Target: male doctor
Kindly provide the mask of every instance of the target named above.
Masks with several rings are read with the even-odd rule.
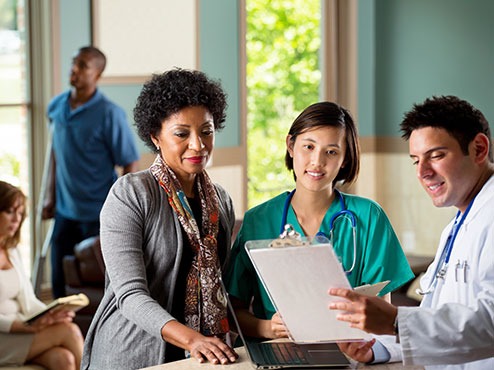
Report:
[[[458,212],[455,218],[443,231],[436,257],[421,281],[421,293],[425,296],[420,307],[396,307],[376,297],[366,297],[345,289],[331,289],[329,294],[347,299],[330,305],[330,309],[343,311],[337,315],[339,320],[349,322],[351,327],[382,335],[370,341],[341,344],[341,348],[351,357],[360,362],[375,363],[402,360],[405,365],[427,365],[426,369],[494,369],[494,165],[489,125],[482,113],[467,102],[452,95],[428,98],[424,103],[415,106],[406,114],[401,126],[404,139],[409,141],[409,151],[420,182],[436,207],[456,207]]]

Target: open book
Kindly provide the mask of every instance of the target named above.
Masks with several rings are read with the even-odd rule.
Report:
[[[80,294],[72,295],[56,299],[50,303],[42,310],[34,314],[27,318],[24,322],[29,324],[42,316],[47,313],[54,310],[68,310],[77,311],[85,307],[89,304],[89,298],[85,294],[81,293]]]

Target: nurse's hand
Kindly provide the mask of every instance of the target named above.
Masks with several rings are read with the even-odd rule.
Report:
[[[272,317],[270,321],[270,330],[272,334],[270,337],[272,339],[284,338],[288,338],[289,333],[283,322],[279,313],[275,313]]]
[[[341,351],[351,358],[359,362],[368,363],[374,360],[374,355],[372,349],[372,347],[377,339],[373,339],[367,342],[344,342],[338,343],[338,347],[339,347]]]
[[[341,297],[346,299],[346,301],[332,302],[329,307],[330,309],[344,311],[336,316],[338,320],[350,323],[351,327],[360,329],[370,333],[379,334],[395,334],[394,324],[397,314],[397,307],[378,297],[371,297],[359,294],[352,290],[338,288],[334,288],[329,291],[330,295]]]

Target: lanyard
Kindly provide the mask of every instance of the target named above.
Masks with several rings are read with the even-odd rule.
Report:
[[[468,206],[462,216],[458,223],[458,218],[461,213],[459,210],[455,218],[455,222],[446,242],[445,251],[445,256],[442,270],[447,268],[450,258],[454,243],[457,236],[458,232],[467,216],[473,204],[475,196],[470,202]]]
[[[462,212],[458,211],[455,217],[455,221],[446,241],[446,243],[441,255],[431,282],[428,288],[424,291],[417,289],[417,293],[424,295],[431,293],[434,289],[435,284],[439,278],[443,279],[447,271],[448,266],[451,254],[456,237],[474,202],[475,196],[470,202],[462,216],[458,222],[458,219],[461,213]]]

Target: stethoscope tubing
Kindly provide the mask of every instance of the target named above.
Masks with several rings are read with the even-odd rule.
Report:
[[[461,213],[462,212],[458,211],[455,217],[455,221],[449,234],[437,265],[434,272],[433,277],[426,290],[416,289],[416,293],[417,293],[423,296],[429,294],[433,292],[435,284],[439,278],[444,278],[446,271],[448,267],[450,258],[454,243],[458,233],[472,206],[475,199],[475,196],[470,202],[468,206],[462,216],[458,223],[457,221]]]
[[[351,268],[349,270],[345,270],[345,273],[350,274],[354,270],[356,263],[357,246],[356,243],[356,228],[357,220],[355,214],[351,211],[347,209],[344,200],[343,195],[339,191],[335,189],[335,194],[338,196],[341,210],[333,215],[330,220],[330,239],[332,243],[333,237],[334,226],[336,221],[338,217],[342,216],[349,220],[351,224],[352,229],[353,243],[353,260]],[[289,207],[292,199],[295,193],[296,188],[289,193],[285,202],[282,215],[282,219],[280,227],[280,235],[282,235],[285,229],[285,225],[287,224],[287,219]],[[319,231],[315,236],[323,236],[327,238],[329,237],[323,231]]]

